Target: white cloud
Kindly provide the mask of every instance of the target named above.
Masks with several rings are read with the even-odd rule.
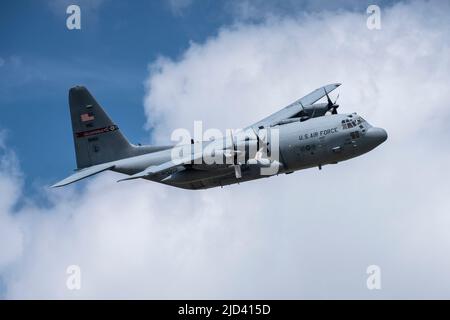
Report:
[[[382,17],[382,31],[371,31],[366,28],[366,15],[346,12],[315,14],[300,19],[272,19],[261,25],[237,25],[231,28],[224,28],[216,38],[211,39],[204,44],[192,44],[178,63],[162,58],[151,66],[152,76],[148,81],[148,87],[152,90],[146,99],[146,108],[150,126],[155,127],[157,139],[164,139],[175,128],[190,125],[196,119],[206,120],[211,127],[231,126],[244,126],[261,118],[325,83],[343,82],[341,103],[347,111],[357,111],[368,117],[375,123],[381,119],[393,137],[406,134],[428,124],[427,120],[440,121],[441,117],[437,117],[424,107],[434,103],[437,112],[445,112],[447,108],[441,102],[447,94],[446,72],[449,61],[446,50],[448,27],[443,24],[438,30],[435,23],[428,21],[429,16],[441,16],[446,10],[419,2],[412,5],[398,5],[391,9],[386,9]],[[403,121],[410,121],[410,126],[397,126],[398,119],[392,114],[393,108],[402,116]],[[420,90],[409,90],[417,86]],[[421,13],[413,10],[421,10],[427,13]]]
[[[240,24],[226,28],[203,44],[193,44],[177,62],[163,58],[152,64],[145,104],[148,117],[157,141],[163,141],[175,127],[191,127],[194,119],[202,119],[208,127],[238,127],[251,123],[324,83],[342,81],[340,112],[358,111],[373,124],[386,127],[390,139],[378,149],[357,159],[324,168],[321,172],[311,169],[287,176],[281,176],[224,188],[192,192],[139,181],[116,185],[117,175],[112,173],[90,180],[81,189],[69,188],[47,191],[51,206],[41,207],[29,201],[17,209],[14,205],[20,192],[21,179],[11,153],[3,154],[0,184],[5,196],[1,195],[0,225],[11,234],[1,233],[0,272],[7,289],[6,297],[17,298],[39,297],[132,298],[374,298],[450,297],[449,226],[449,148],[447,144],[449,111],[445,104],[450,98],[446,86],[449,82],[450,22],[446,18],[447,4],[415,2],[383,10],[381,31],[366,30],[365,15],[347,12],[315,14],[301,18],[271,19],[262,24]],[[69,291],[65,288],[66,266],[77,263],[82,268],[82,291]],[[366,290],[366,267],[372,264],[381,266],[383,289],[378,292]]]
[[[20,196],[21,186],[20,177],[20,173],[17,169],[18,165],[17,160],[13,152],[7,150],[5,145],[6,133],[5,131],[0,131],[0,200],[0,241],[1,245],[0,256],[0,272],[6,266],[15,260],[20,255],[23,238],[20,228],[13,217],[8,213]]]

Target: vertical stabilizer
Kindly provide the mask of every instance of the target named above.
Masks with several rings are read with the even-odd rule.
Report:
[[[69,102],[76,156],[77,165],[78,169],[85,168],[91,166],[128,157],[132,154],[132,147],[120,131],[117,125],[113,123],[109,117],[86,88],[82,86],[77,86],[70,89],[69,94]]]

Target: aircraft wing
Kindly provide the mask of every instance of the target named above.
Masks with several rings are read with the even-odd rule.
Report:
[[[313,91],[307,95],[301,98],[289,105],[265,118],[251,125],[254,129],[263,126],[265,127],[282,120],[289,119],[297,114],[302,111],[303,107],[310,105],[316,102],[326,95],[326,93],[329,93],[334,90],[342,84],[336,83],[334,84],[330,84],[319,88]]]
[[[118,182],[143,178],[159,175],[163,177],[180,171],[184,170],[184,165],[191,163],[197,159],[201,159],[203,157],[203,153],[197,153],[199,154],[194,154],[180,159],[172,160],[165,162],[161,164],[147,167],[146,169],[142,171],[130,176],[123,179],[118,180]]]

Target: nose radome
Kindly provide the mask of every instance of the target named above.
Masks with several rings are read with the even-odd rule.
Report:
[[[387,132],[382,128],[372,127],[370,128],[369,128],[366,134],[366,137],[378,144],[380,144],[387,140],[388,134],[387,136]]]

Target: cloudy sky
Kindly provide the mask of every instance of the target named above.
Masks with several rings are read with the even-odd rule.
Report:
[[[22,1],[3,4],[0,11],[0,294],[4,298],[294,298],[450,298],[450,199],[449,145],[450,57],[450,4],[440,1],[377,2],[381,9],[381,30],[369,30],[366,25],[368,1],[232,1],[182,0],[125,2],[109,0],[81,1],[82,30],[68,31],[65,24],[68,1]],[[357,112],[374,125],[386,128],[390,139],[371,153],[337,165],[211,190],[187,191],[142,181],[115,183],[121,175],[109,172],[72,186],[55,190],[48,186],[69,174],[75,166],[66,91],[75,84],[86,84],[132,142],[167,143],[174,128],[192,129],[194,120],[203,120],[205,128],[236,128],[250,124],[322,85],[340,81],[340,112]],[[81,267],[81,290],[68,290],[66,268],[72,264]],[[368,290],[366,268],[376,264],[381,270],[381,290]]]

